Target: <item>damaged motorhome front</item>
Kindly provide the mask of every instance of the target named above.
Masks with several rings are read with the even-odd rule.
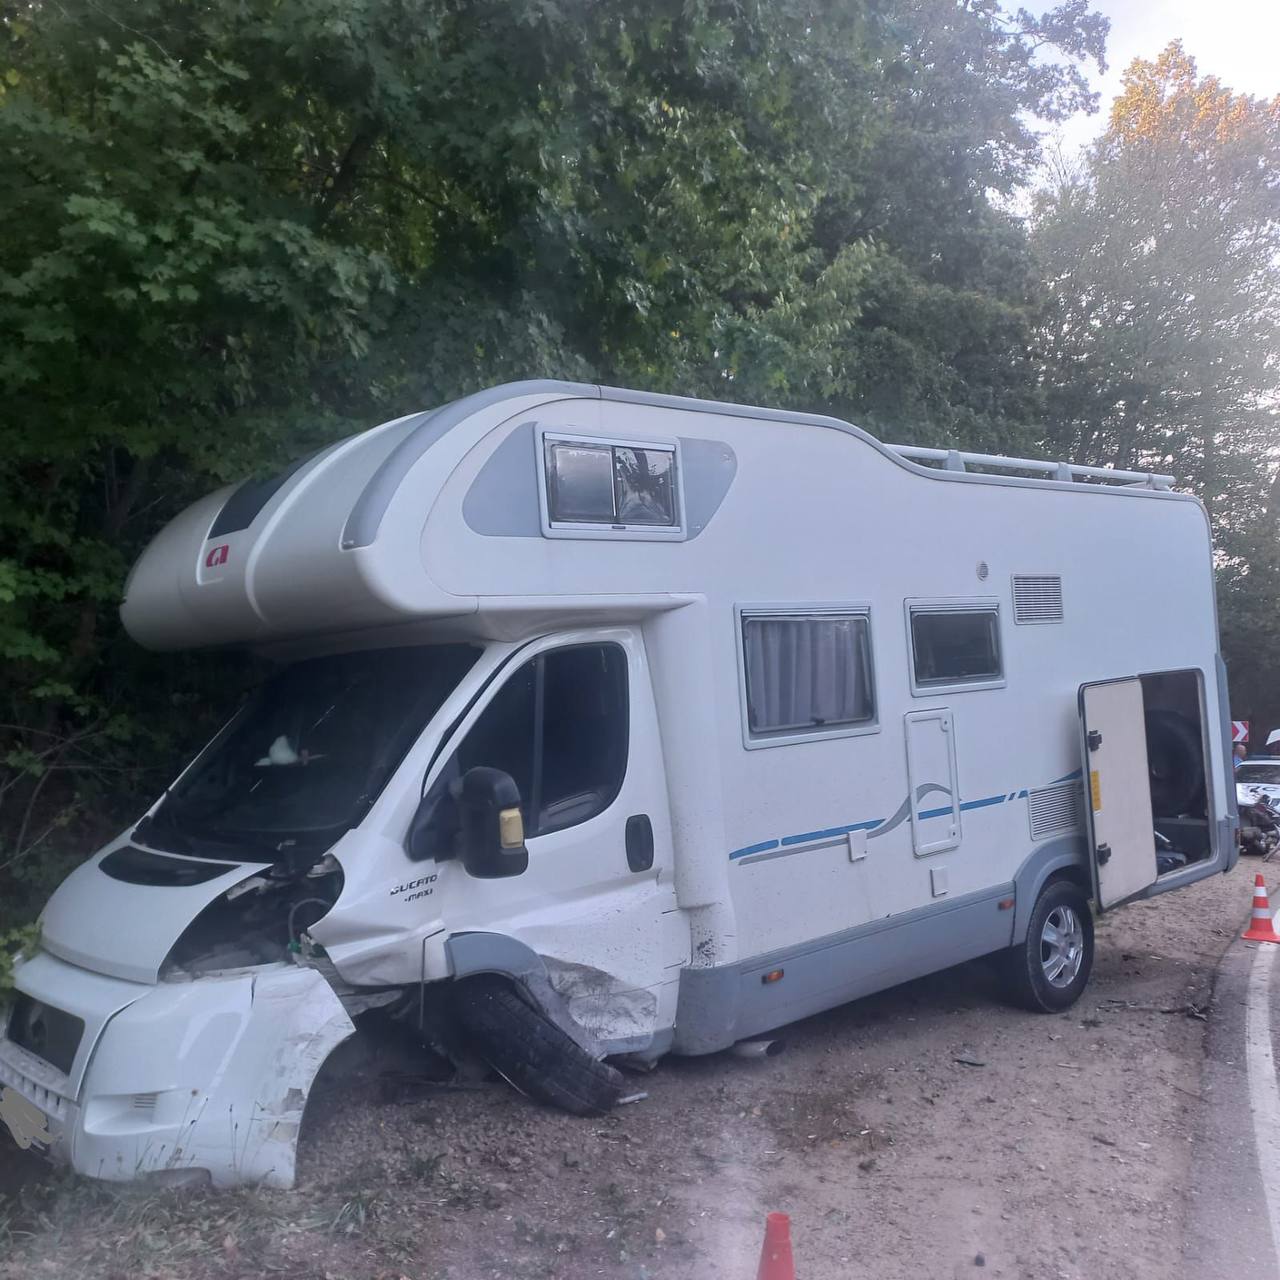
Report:
[[[1225,678],[1218,652],[1210,536],[1203,508],[1157,476],[888,445],[833,419],[566,383],[530,382],[499,387],[339,442],[277,477],[213,493],[170,523],[133,568],[121,612],[132,637],[153,649],[240,645],[273,660],[273,674],[142,818],[71,874],[45,908],[40,949],[21,963],[0,1043],[0,1084],[43,1112],[57,1152],[81,1172],[107,1178],[197,1171],[218,1183],[292,1184],[297,1129],[317,1070],[367,1011],[380,1007],[443,1052],[474,1052],[531,1096],[583,1113],[609,1106],[620,1090],[614,1064],[717,1051],[807,1015],[973,957],[998,953],[1021,1003],[1054,1012],[1078,999],[1092,965],[1092,913],[1230,868],[1236,857]]]

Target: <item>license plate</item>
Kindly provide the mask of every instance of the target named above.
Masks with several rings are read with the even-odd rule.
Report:
[[[10,1086],[4,1086],[0,1091],[0,1116],[20,1149],[27,1149],[34,1145],[47,1146],[53,1141],[53,1135],[49,1132],[47,1117],[36,1105]]]

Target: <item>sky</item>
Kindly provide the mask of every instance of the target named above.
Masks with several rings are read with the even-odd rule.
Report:
[[[1098,114],[1073,118],[1060,127],[1064,149],[1071,151],[1090,142],[1104,128],[1110,103],[1120,90],[1123,71],[1134,57],[1153,58],[1172,40],[1180,38],[1189,54],[1196,59],[1199,74],[1215,74],[1225,85],[1235,91],[1268,98],[1280,93],[1280,0],[1093,0],[1091,7],[1110,18],[1111,28],[1107,43],[1107,73],[1100,77],[1093,67],[1093,87],[1102,93]],[[1052,5],[1041,3],[1029,7],[1038,12]]]

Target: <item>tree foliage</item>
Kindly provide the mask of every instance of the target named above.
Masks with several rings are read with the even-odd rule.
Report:
[[[1028,228],[1012,211],[1040,165],[1038,126],[1094,104],[1081,68],[1102,61],[1106,21],[1073,0],[1037,17],[990,0],[224,0],[197,6],[178,0],[0,0],[0,564],[0,654],[6,666],[0,736],[0,892],[38,897],[37,866],[58,848],[83,851],[85,814],[111,823],[161,781],[235,691],[228,662],[142,656],[121,637],[114,611],[127,565],[156,528],[192,497],[365,425],[513,377],[555,375],[840,413],[895,438],[1020,451],[1048,444],[1086,460],[1165,461],[1211,500],[1227,537],[1230,564],[1258,574],[1264,558],[1238,496],[1265,491],[1271,364],[1261,355],[1271,280],[1259,266],[1275,140],[1274,111],[1197,78],[1180,53],[1131,72],[1124,101],[1085,174],[1059,185]]]
[[[1175,42],[1152,61],[1137,60],[1128,68],[1106,132],[1078,172],[1063,172],[1038,209],[1033,235],[1046,290],[1041,338],[1045,354],[1047,436],[1052,447],[1084,461],[1165,470],[1201,496],[1213,519],[1218,548],[1223,639],[1234,688],[1235,714],[1269,728],[1280,723],[1280,683],[1270,671],[1269,630],[1280,593],[1280,456],[1280,97],[1268,102],[1233,93],[1212,76],[1201,77],[1193,60]]]

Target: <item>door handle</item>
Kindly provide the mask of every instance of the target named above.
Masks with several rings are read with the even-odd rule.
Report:
[[[631,871],[639,873],[651,869],[654,859],[654,841],[652,825],[648,816],[644,814],[630,816],[627,820],[625,831],[625,842],[628,865]]]

